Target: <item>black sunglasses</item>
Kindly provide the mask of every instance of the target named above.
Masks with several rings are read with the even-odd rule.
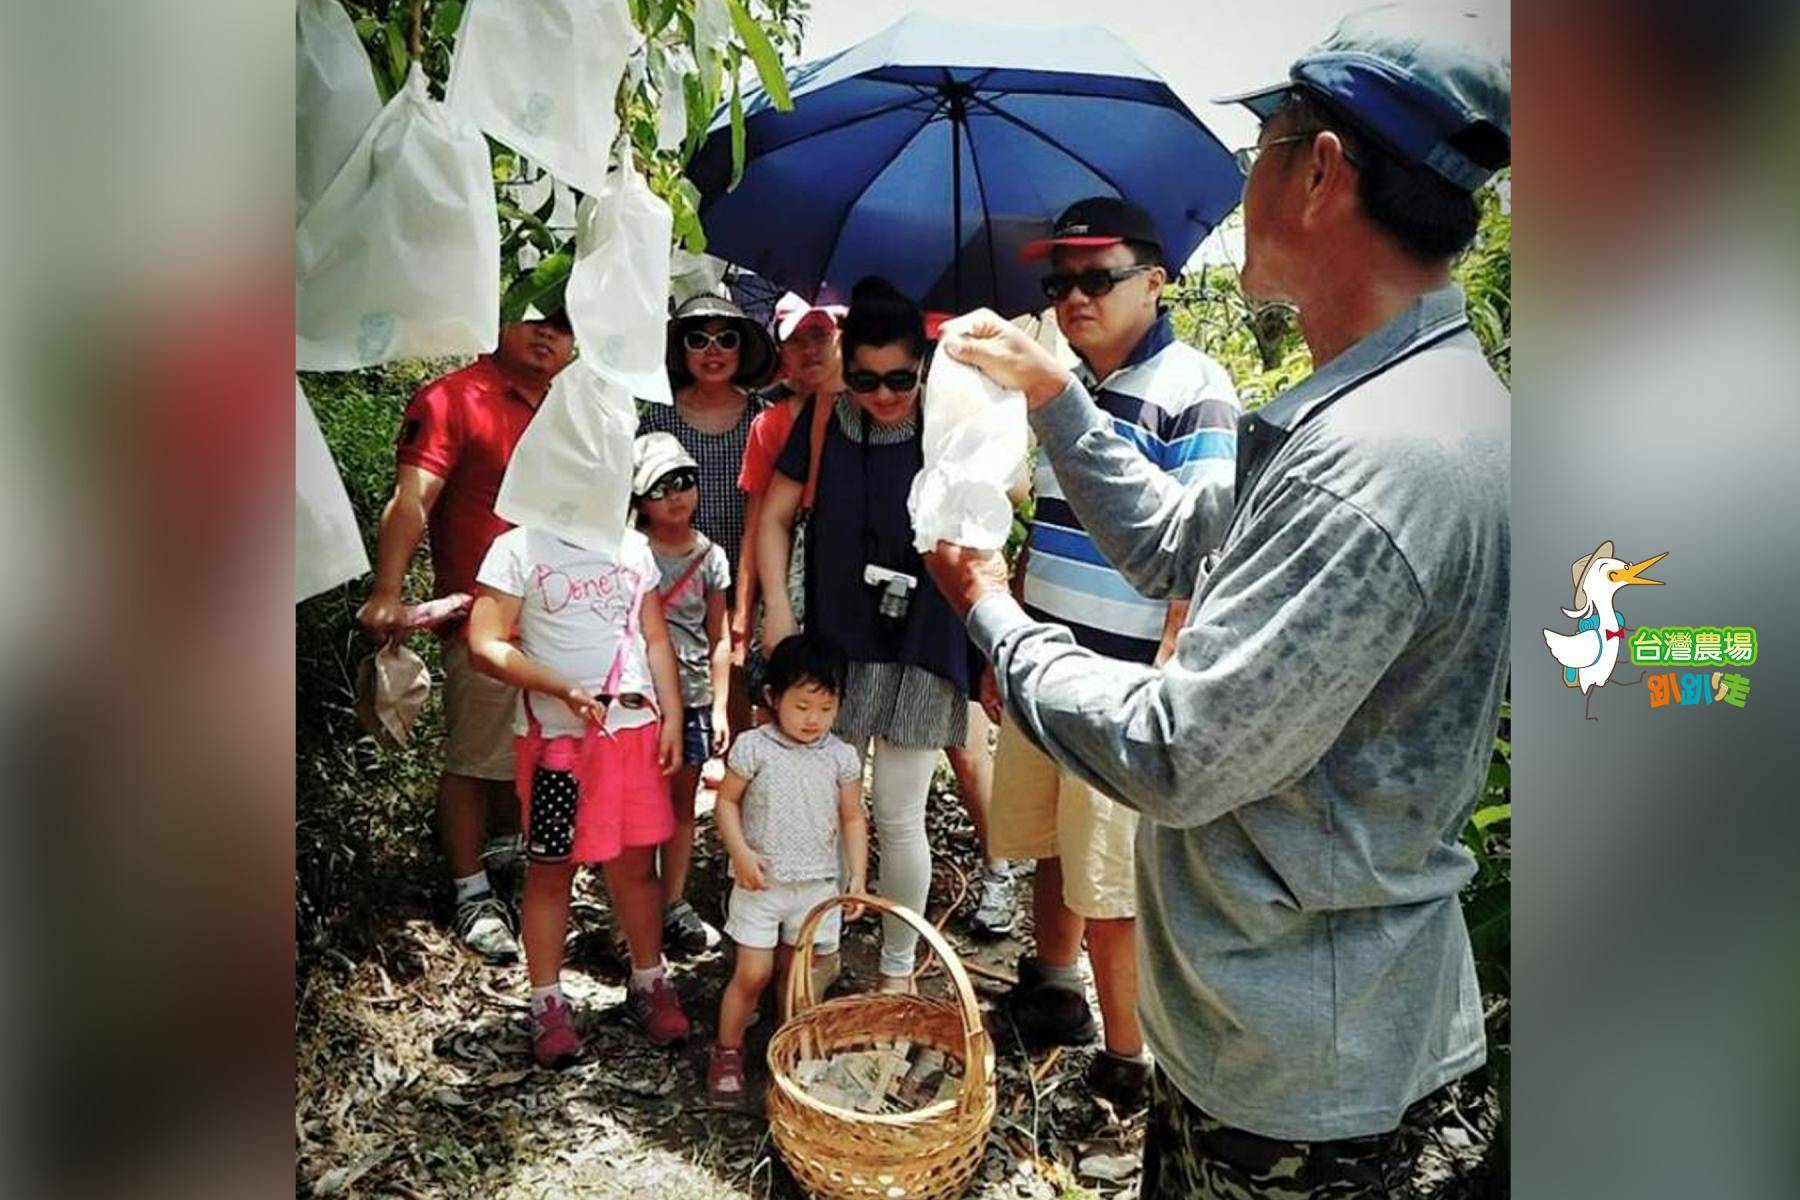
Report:
[[[883,386],[895,394],[910,392],[918,386],[920,374],[917,368],[893,370],[884,374],[863,370],[847,371],[844,376],[845,382],[851,391],[861,394],[872,393]]]
[[[734,329],[725,329],[712,334],[700,329],[691,329],[684,334],[683,343],[687,350],[701,352],[715,345],[722,350],[729,351],[738,349],[741,341],[739,332]]]
[[[660,500],[670,495],[692,489],[697,488],[699,480],[697,471],[685,468],[669,472],[650,485],[643,498],[649,500]]]
[[[1152,269],[1151,265],[1137,264],[1129,267],[1093,268],[1077,272],[1057,272],[1042,276],[1041,283],[1045,296],[1053,302],[1061,302],[1076,288],[1092,299],[1106,296],[1118,282]]]

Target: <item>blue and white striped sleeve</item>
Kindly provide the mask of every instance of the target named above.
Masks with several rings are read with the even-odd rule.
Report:
[[[1162,452],[1158,465],[1186,487],[1201,482],[1231,484],[1236,471],[1237,423],[1242,410],[1234,387],[1225,369],[1209,357],[1200,356],[1201,373],[1181,408],[1165,413],[1158,434]]]

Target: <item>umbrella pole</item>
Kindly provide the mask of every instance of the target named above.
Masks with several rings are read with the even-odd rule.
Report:
[[[962,236],[960,155],[962,120],[962,106],[958,101],[952,105],[953,187],[953,281],[954,310],[959,315],[962,310],[962,282],[961,253]]]

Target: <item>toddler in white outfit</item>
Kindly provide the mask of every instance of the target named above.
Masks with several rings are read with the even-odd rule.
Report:
[[[866,891],[868,839],[859,755],[831,732],[845,678],[846,657],[834,643],[815,635],[799,634],[784,639],[769,656],[764,680],[775,721],[742,734],[727,757],[727,771],[716,796],[715,821],[735,877],[724,931],[737,945],[735,971],[723,994],[717,1038],[708,1071],[708,1094],[717,1102],[743,1093],[743,1035],[765,987],[775,977],[780,994],[805,917],[820,902],[839,893],[840,856],[848,865],[848,892]],[[840,915],[857,918],[861,906],[829,913],[815,934],[815,945],[836,945]]]

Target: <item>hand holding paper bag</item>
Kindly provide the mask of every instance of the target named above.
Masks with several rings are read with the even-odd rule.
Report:
[[[924,466],[915,478],[908,500],[917,551],[928,552],[940,540],[987,551],[1003,547],[1012,523],[1012,508],[1006,490],[1026,453],[1028,442],[1024,394],[998,386],[972,367],[941,353],[933,359],[922,408]]]

